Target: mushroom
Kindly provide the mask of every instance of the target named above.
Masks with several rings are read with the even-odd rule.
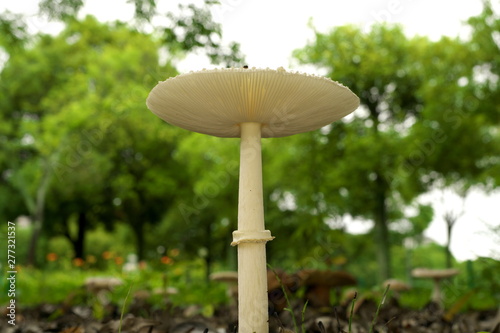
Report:
[[[392,298],[396,304],[398,304],[401,291],[402,293],[411,289],[410,285],[401,280],[395,279],[387,279],[389,280],[385,280],[382,284],[382,286],[385,290],[388,284],[390,286],[389,288],[392,292]]]
[[[442,307],[442,295],[440,287],[440,281],[443,279],[452,277],[458,274],[460,270],[454,269],[435,269],[419,268],[415,268],[411,273],[413,277],[418,278],[433,278],[434,286],[431,298],[431,301]]]
[[[269,313],[280,313],[287,305],[287,299],[290,295],[298,290],[300,286],[300,280],[294,275],[290,275],[282,270],[279,269],[275,270],[268,270],[267,275],[268,296],[269,300]]]
[[[319,308],[330,307],[330,289],[338,287],[357,285],[356,279],[350,274],[344,271],[335,271],[307,270],[303,270],[296,273],[302,281],[302,285],[306,287],[305,296],[309,301],[309,304],[313,307]]]
[[[227,294],[231,301],[236,300],[237,300],[238,296],[238,273],[234,271],[223,271],[221,272],[216,272],[211,274],[209,278],[213,281],[217,281],[219,282],[226,283],[228,288],[227,289]]]
[[[123,284],[123,281],[120,279],[112,277],[90,277],[85,280],[84,285],[86,289],[89,293],[94,294],[97,298],[102,304],[108,304],[109,302],[108,295],[114,288]]]
[[[396,279],[387,279],[389,280],[385,280],[382,284],[382,287],[385,288],[388,286],[386,285],[390,285],[390,290],[398,292],[403,291],[407,291],[411,289],[411,286],[403,281]]]
[[[153,290],[153,295],[161,295],[165,297],[169,297],[171,295],[175,295],[179,293],[179,291],[177,288],[173,287],[169,287],[165,288],[163,287],[159,287],[154,289]]]
[[[359,98],[346,87],[327,78],[299,73],[288,72],[281,67],[276,70],[250,68],[233,68],[205,70],[183,74],[159,83],[151,91],[146,102],[149,109],[155,114],[170,124],[192,131],[219,137],[240,138],[240,166],[238,220],[238,230],[234,231],[232,245],[238,247],[239,301],[239,333],[253,332],[263,333],[268,331],[266,264],[266,254],[265,243],[273,239],[269,230],[265,230],[262,181],[261,138],[282,137],[318,129],[344,117],[359,107]]]
[[[138,256],[135,254],[132,253],[127,256],[127,260],[123,266],[122,269],[122,271],[127,272],[133,272],[138,270],[139,268],[138,260]]]
[[[104,291],[110,291],[114,289],[114,288],[123,284],[123,281],[120,279],[112,277],[88,277],[84,283],[85,287],[90,293],[97,294]]]

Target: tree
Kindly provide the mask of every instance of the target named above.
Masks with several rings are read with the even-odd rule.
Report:
[[[64,183],[64,188],[60,189],[64,198],[71,198],[75,204],[73,214],[78,214],[79,228],[85,228],[85,222],[104,222],[110,229],[115,221],[125,222],[132,227],[136,240],[137,254],[141,260],[144,255],[144,225],[158,223],[169,205],[176,186],[176,177],[182,177],[181,168],[174,163],[170,157],[171,151],[175,149],[175,130],[170,130],[147,110],[144,104],[144,97],[159,78],[174,75],[175,71],[168,61],[165,66],[158,66],[158,44],[149,36],[138,32],[120,23],[110,27],[89,18],[82,22],[76,22],[58,38],[61,42],[76,34],[86,35],[75,44],[85,56],[79,66],[85,68],[85,85],[91,82],[92,86],[88,94],[72,101],[77,112],[84,113],[83,107],[94,111],[93,117],[82,117],[82,122],[67,148],[66,159],[56,166]],[[84,252],[80,248],[84,243],[85,230],[80,230],[77,238],[72,239],[77,256]],[[80,145],[88,146],[85,151],[79,152]],[[77,162],[70,162],[76,153]],[[58,203],[63,204],[64,200],[59,199]],[[68,182],[74,186],[68,187]]]
[[[412,45],[399,26],[376,25],[366,34],[354,26],[346,26],[333,29],[329,34],[315,33],[316,39],[313,43],[294,53],[300,62],[315,64],[327,70],[329,76],[348,86],[361,98],[362,108],[354,113],[354,118],[333,124],[329,129],[323,129],[322,139],[324,150],[321,155],[327,156],[330,164],[325,176],[329,189],[327,194],[335,199],[330,203],[338,207],[340,215],[348,213],[354,217],[366,218],[374,221],[375,241],[379,248],[377,252],[381,277],[385,278],[391,276],[390,263],[390,245],[388,222],[397,220],[403,216],[403,207],[420,193],[421,189],[404,192],[400,190],[405,185],[394,182],[397,166],[403,162],[401,158],[405,148],[403,131],[414,121],[422,104],[413,92],[421,87],[422,81],[411,73],[414,59],[410,58]]]
[[[500,60],[496,55],[500,48],[500,44],[498,40],[498,32],[500,29],[500,14],[494,12],[493,8],[489,0],[484,0],[484,9],[478,16],[472,17],[467,21],[472,30],[472,36],[469,47],[477,64],[473,68],[473,75],[468,81],[468,86],[476,98],[475,108],[478,115],[486,118],[486,122],[490,125],[484,130],[482,139],[492,148],[499,147],[500,136],[498,129],[500,122]],[[498,150],[493,150],[489,156],[481,160],[485,172],[481,178],[483,183],[487,183],[491,187],[498,187],[500,183],[500,164],[498,158],[499,155]]]
[[[483,12],[479,15],[469,19],[469,24],[472,29],[472,39],[463,41],[449,38],[441,39],[419,55],[426,66],[422,73],[431,78],[428,84],[417,93],[426,102],[422,112],[422,119],[413,126],[410,138],[415,142],[417,136],[426,136],[430,139],[419,144],[413,144],[410,149],[420,153],[409,156],[407,165],[426,183],[427,188],[441,190],[450,189],[464,200],[472,188],[479,187],[486,192],[490,191],[498,187],[498,157],[500,153],[499,118],[498,59],[489,53],[498,51],[499,47],[494,37],[500,25],[500,19],[493,11],[489,2],[485,0]],[[464,213],[463,205],[446,211],[443,217],[446,223],[448,238],[445,248],[446,254],[446,264],[449,268],[452,263],[450,249],[452,231],[456,221]]]
[[[178,162],[187,161],[184,165],[187,176],[184,184],[177,189],[174,207],[169,213],[166,219],[169,223],[168,234],[180,244],[182,250],[189,257],[195,258],[200,256],[199,251],[204,252],[203,258],[205,262],[207,279],[213,263],[224,261],[236,254],[236,249],[230,246],[232,239],[232,231],[236,229],[237,223],[238,178],[239,163],[238,158],[239,141],[218,138],[180,130],[184,133],[174,157]],[[227,265],[231,266],[232,260],[228,259]]]
[[[176,74],[172,60],[194,50],[204,50],[213,62],[237,63],[243,60],[236,43],[225,49],[217,38],[222,36],[220,25],[213,22],[208,7],[180,6],[185,10],[178,15],[167,13],[171,26],[158,28],[152,36],[138,31],[144,28],[143,24],[157,14],[155,1],[136,1],[136,27],[117,22],[108,26],[99,24],[90,17],[81,21],[74,19],[83,5],[83,1],[61,1],[43,0],[40,4],[41,14],[65,22],[66,28],[58,37],[44,35],[28,36],[21,18],[5,12],[0,18],[0,26],[5,33],[0,41],[10,57],[1,72],[2,82],[10,82],[2,88],[2,118],[6,120],[0,136],[10,149],[1,162],[7,164],[2,180],[15,192],[21,194],[25,205],[33,218],[34,227],[29,262],[33,263],[37,240],[43,227],[47,195],[57,202],[50,207],[50,214],[62,227],[59,231],[66,235],[74,245],[75,255],[83,255],[85,229],[97,221],[105,219],[110,225],[116,220],[125,220],[132,226],[137,237],[138,253],[142,256],[144,246],[143,221],[158,221],[164,213],[168,191],[175,187],[175,176],[168,172],[161,173],[161,159],[171,162],[169,149],[175,150],[175,134],[165,135],[168,129],[145,109],[144,98],[156,82]],[[74,236],[65,227],[64,221],[77,214],[79,230]],[[167,45],[171,51],[165,64],[159,65],[158,51]],[[153,188],[154,180],[167,186],[161,192]],[[144,133],[157,136],[144,141]],[[115,175],[109,187],[103,182]],[[109,140],[117,140],[117,145],[108,145]],[[65,203],[65,210],[57,206]]]
[[[329,167],[323,181],[328,187],[322,195],[333,199],[324,206],[335,206],[339,216],[349,215],[374,221],[374,232],[381,278],[391,277],[389,245],[395,240],[389,231],[389,223],[407,219],[405,207],[412,205],[419,195],[431,189],[440,181],[451,184],[464,180],[474,182],[490,167],[498,150],[492,143],[483,141],[484,137],[493,138],[495,131],[488,124],[485,110],[480,110],[474,92],[477,87],[472,78],[475,63],[468,42],[446,37],[435,43],[423,37],[407,38],[399,26],[375,25],[366,33],[353,26],[338,27],[326,34],[315,32],[316,39],[304,48],[293,53],[301,63],[312,63],[327,71],[327,75],[351,88],[360,97],[362,106],[352,117],[336,123],[315,134],[325,148],[320,156],[329,156]]]
[[[49,166],[59,154],[57,145],[51,144],[39,147],[34,141],[33,128],[42,115],[40,105],[43,93],[39,82],[29,82],[28,72],[46,80],[52,80],[53,74],[40,61],[40,54],[35,52],[27,52],[24,47],[29,39],[24,33],[26,29],[22,22],[14,22],[7,13],[1,20],[7,33],[12,33],[13,37],[3,39],[3,48],[8,52],[9,58],[1,73],[1,81],[5,83],[0,87],[2,113],[0,117],[6,125],[1,128],[1,136],[6,148],[4,158],[5,171],[3,175],[3,180],[22,197],[26,211],[31,215],[34,225],[33,236],[29,246],[29,262],[33,262],[37,240],[42,228],[46,195],[53,177]],[[27,66],[21,59],[25,60],[31,66]]]
[[[78,210],[64,214],[65,219],[78,214],[79,226],[82,230],[72,237],[68,230],[60,229],[74,245],[75,255],[82,256],[85,230],[100,214],[91,214],[93,207],[121,199],[118,195],[108,197],[119,189],[124,193],[135,192],[132,198],[123,198],[126,209],[122,209],[122,218],[132,225],[138,240],[138,252],[142,256],[143,242],[143,220],[158,221],[165,210],[165,192],[154,191],[143,183],[162,178],[158,170],[161,156],[169,161],[168,146],[158,147],[168,141],[172,144],[173,137],[166,139],[164,134],[143,143],[144,133],[158,134],[163,123],[149,114],[144,105],[144,97],[157,81],[176,74],[171,64],[173,58],[169,58],[165,65],[159,66],[158,51],[161,47],[161,40],[136,31],[122,23],[116,23],[109,26],[99,24],[91,18],[79,21],[68,15],[64,15],[66,29],[57,37],[41,35],[33,39],[33,46],[27,47],[17,38],[24,28],[15,25],[11,17],[3,16],[4,27],[14,38],[3,40],[3,44],[13,57],[9,58],[2,71],[2,82],[10,82],[2,88],[3,116],[7,120],[3,136],[12,150],[4,160],[8,164],[8,179],[4,178],[14,190],[23,195],[25,204],[33,218],[34,228],[29,263],[33,264],[37,240],[43,227],[47,193],[63,204]],[[109,179],[107,172],[119,172],[111,189],[93,184],[92,180]],[[210,25],[211,16],[203,16],[198,26],[206,35],[219,26]],[[109,151],[101,151],[105,146],[103,137],[107,140],[120,140],[120,146],[106,146]],[[152,160],[131,163],[130,155]],[[151,209],[154,200],[149,196],[155,192],[157,209]],[[111,133],[114,124],[124,126]],[[109,158],[116,164],[110,166],[104,158]],[[140,112],[151,117],[145,121]],[[203,44],[199,43],[191,47],[203,48]],[[191,46],[185,46],[182,52],[187,52]],[[176,46],[182,45],[183,41],[177,41]],[[164,177],[174,177],[167,172]],[[158,205],[159,195],[163,204]],[[155,170],[149,163],[158,166]],[[132,188],[128,184],[134,179]],[[69,202],[80,203],[73,206]]]
[[[178,4],[178,12],[158,13],[156,0],[135,0],[127,2],[133,2],[135,10],[135,26],[145,29],[149,28],[159,35],[163,45],[167,47],[164,51],[168,51],[173,57],[178,58],[182,57],[187,53],[201,50],[210,60],[214,64],[222,64],[228,67],[239,65],[245,60],[241,52],[239,44],[233,41],[226,45],[221,42],[222,36],[221,25],[214,21],[210,10],[213,6],[221,5],[218,1],[205,0],[204,5],[199,7],[193,4]],[[54,20],[64,21],[75,18],[84,5],[84,0],[41,0],[39,4],[40,14]],[[153,19],[165,16],[170,24],[166,26],[151,23]]]

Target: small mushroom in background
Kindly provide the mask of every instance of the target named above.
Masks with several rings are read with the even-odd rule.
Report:
[[[344,271],[303,270],[296,273],[305,289],[305,297],[309,302],[308,304],[314,307],[319,308],[330,307],[330,290],[333,288],[338,288],[346,286],[352,286],[357,284],[356,279],[350,274]]]
[[[118,319],[109,321],[100,327],[99,332],[118,332],[122,331],[131,332],[150,332],[161,323],[155,320],[137,317],[131,314],[126,314],[123,319]],[[94,328],[96,331],[98,330]]]
[[[227,294],[230,299],[232,304],[236,304],[238,299],[238,273],[234,271],[222,271],[220,272],[215,272],[210,275],[210,280],[219,282],[227,284]]]
[[[391,300],[397,305],[399,304],[400,294],[403,292],[411,290],[411,286],[405,282],[401,280],[395,279],[388,279],[381,284],[384,289],[388,286],[386,285],[390,285],[389,290],[390,293],[391,291],[391,296],[393,296],[389,299]]]
[[[174,295],[179,293],[179,291],[177,288],[173,287],[168,287],[166,288],[162,287],[158,287],[160,288],[155,288],[153,291],[153,295],[162,295],[166,297],[171,296],[169,295]]]
[[[133,294],[133,299],[142,303],[146,302],[151,296],[151,292],[147,290],[143,289],[142,289],[135,291]]]
[[[115,288],[123,284],[123,281],[120,279],[112,277],[90,277],[85,280],[84,285],[87,291],[92,294],[96,296],[99,301],[103,304],[109,304],[108,294]]]
[[[300,288],[300,281],[293,275],[288,275],[285,271],[281,270],[268,270],[267,273],[268,288],[269,310],[270,315],[275,312],[280,313],[284,308],[288,306],[284,292],[286,291],[288,298]]]
[[[356,314],[361,306],[362,305],[364,304],[367,298],[363,295],[360,295],[356,289],[351,288],[347,290],[346,290],[343,295],[340,303],[344,308],[345,306],[345,315],[348,319],[351,315],[351,310],[353,314]],[[354,307],[351,307],[352,302],[353,302],[355,301]]]
[[[450,278],[458,274],[459,274],[459,270],[455,269],[435,269],[419,268],[415,268],[411,273],[413,277],[418,278],[424,278],[433,279],[434,285],[431,300],[433,302],[442,308],[444,303],[442,302],[443,298],[440,285],[440,281],[446,278]]]
[[[120,279],[112,277],[90,277],[85,280],[84,285],[85,287],[90,293],[97,294],[102,291],[110,291],[114,289],[114,288],[123,284],[123,281]]]
[[[132,253],[127,255],[127,259],[125,263],[122,268],[122,271],[128,273],[137,271],[139,268],[138,256],[136,254]]]

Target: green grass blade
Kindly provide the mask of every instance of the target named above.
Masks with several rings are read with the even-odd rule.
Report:
[[[307,300],[304,305],[302,311],[301,323],[301,327],[302,333],[306,333],[306,330],[304,325],[305,321],[305,312],[308,304],[308,300]]]
[[[383,297],[381,301],[378,305],[376,312],[370,327],[369,333],[372,333],[376,322],[378,317],[381,306],[383,305],[386,299],[386,297],[390,287],[390,284],[388,284],[384,292]]]
[[[357,292],[355,292],[352,302],[351,306],[351,310],[349,318],[348,327],[348,333],[351,333],[351,328],[353,315],[354,311],[354,307],[357,300]]]
[[[298,332],[298,327],[295,315],[293,311],[293,309],[288,297],[285,287],[274,268],[269,264],[267,264],[268,268],[273,272],[280,285],[286,301],[288,308],[283,309],[291,313],[292,318],[295,332]]]
[[[121,331],[123,320],[125,309],[130,293],[130,292],[132,288],[132,283],[129,288],[126,296],[121,310],[120,319],[118,330],[118,333],[121,333]]]

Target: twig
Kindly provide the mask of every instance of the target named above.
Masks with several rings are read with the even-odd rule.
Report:
[[[277,320],[280,327],[283,328],[284,328],[284,326],[278,315],[279,314],[275,311],[273,314],[273,315],[276,319]]]
[[[317,325],[321,333],[326,333],[326,328],[325,328],[323,323],[321,322],[323,321],[318,321]]]
[[[340,333],[341,333],[341,327],[337,311],[336,307],[334,307],[334,311],[335,317],[337,321],[337,332]]]
[[[385,325],[385,326],[389,326],[390,323],[398,317],[396,316],[393,317],[386,322]]]

